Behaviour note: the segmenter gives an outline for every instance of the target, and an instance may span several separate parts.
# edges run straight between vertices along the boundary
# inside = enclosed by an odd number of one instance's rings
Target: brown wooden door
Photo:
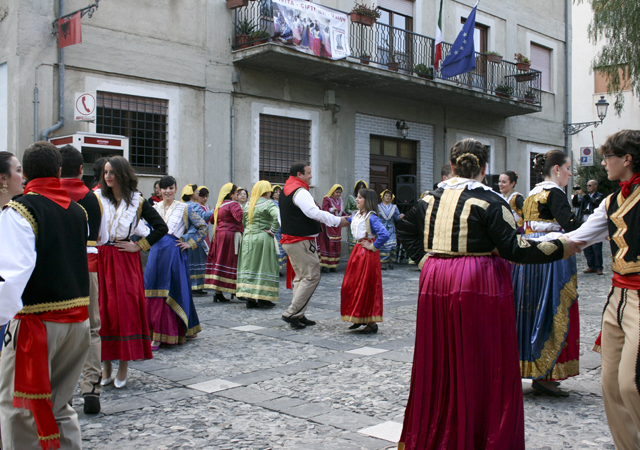
[[[371,155],[370,160],[370,188],[374,190],[379,194],[386,189],[392,189],[393,180],[392,177],[392,161],[384,157]]]

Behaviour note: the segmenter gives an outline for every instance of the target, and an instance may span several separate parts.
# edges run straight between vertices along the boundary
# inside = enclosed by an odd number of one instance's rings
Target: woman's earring
[[[2,189],[0,189],[0,193],[5,194],[9,193],[8,192],[8,189],[7,191],[8,184],[5,182],[4,181]]]

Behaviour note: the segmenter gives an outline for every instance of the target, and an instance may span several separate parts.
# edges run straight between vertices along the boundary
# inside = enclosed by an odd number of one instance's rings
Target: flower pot
[[[525,96],[524,98],[525,102],[530,103],[535,103],[535,97],[531,96]]]
[[[399,67],[399,63],[395,62],[389,62],[387,65],[388,69],[392,71],[397,72]]]
[[[433,77],[434,79],[433,74],[427,74],[419,72],[415,72],[417,76],[426,79],[431,79],[432,81]]]
[[[376,18],[375,17],[354,12],[352,12],[348,15],[350,16],[350,20],[355,23],[359,23],[366,26],[371,26],[376,22]]]
[[[518,82],[523,82],[535,80],[536,76],[537,75],[531,74],[518,74],[520,75],[515,75],[515,80]]]
[[[506,98],[510,98],[512,96],[509,94],[505,93],[501,91],[495,91],[495,94],[500,97]]]
[[[524,71],[528,71],[530,68],[530,63],[525,63],[517,62],[516,65],[517,70]]]
[[[229,9],[233,9],[246,6],[248,5],[249,0],[227,0],[227,6]]]
[[[370,60],[370,56],[368,55],[362,55],[360,58],[362,64],[368,65]]]
[[[251,39],[250,35],[243,34],[241,35],[237,35],[237,41],[238,49],[248,48],[251,44],[249,43]]]
[[[498,55],[487,55],[487,58],[488,62],[495,63],[497,64],[502,63],[503,57],[504,56]]]
[[[251,46],[254,46],[266,43],[270,38],[266,37],[268,38],[262,38],[255,40],[251,43]]]

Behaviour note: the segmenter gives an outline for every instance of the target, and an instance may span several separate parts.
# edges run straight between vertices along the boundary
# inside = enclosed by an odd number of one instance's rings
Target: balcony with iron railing
[[[234,64],[314,79],[410,99],[424,100],[437,104],[444,104],[465,107],[506,117],[541,111],[541,72],[534,70],[520,70],[517,64],[509,61],[491,62],[488,55],[476,52],[476,68],[470,72],[446,79],[434,67],[435,39],[380,23],[375,23],[371,26],[351,22],[349,31],[351,56],[341,60],[333,60],[299,52],[290,46],[279,42],[279,37],[274,35],[274,26],[270,0],[256,0],[234,10],[235,20],[235,31],[232,42]],[[442,52],[446,57],[452,44],[442,42]]]

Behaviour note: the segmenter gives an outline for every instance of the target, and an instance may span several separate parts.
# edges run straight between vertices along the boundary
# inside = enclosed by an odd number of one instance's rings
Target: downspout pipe
[[[571,0],[565,0],[565,124],[571,124],[571,57],[572,56],[571,51]],[[565,149],[570,158],[571,163],[572,161],[572,154],[570,146],[571,138],[569,134],[564,133]]]
[[[41,137],[42,140],[48,140],[49,135],[53,132],[63,127],[64,123],[64,106],[65,92],[64,88],[65,84],[65,49],[63,48],[59,50],[58,78],[59,90],[59,120],[53,125],[42,132]],[[65,0],[59,0],[59,16],[63,16],[65,13]]]

